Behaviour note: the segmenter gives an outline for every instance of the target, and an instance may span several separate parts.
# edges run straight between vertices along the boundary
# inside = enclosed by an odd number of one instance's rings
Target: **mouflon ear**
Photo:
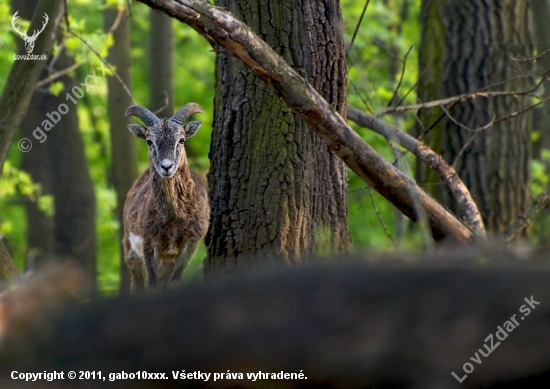
[[[136,137],[140,139],[145,139],[145,133],[146,135],[147,128],[142,125],[138,124],[131,124],[127,125],[127,127],[132,134]]]
[[[184,128],[185,136],[187,138],[189,138],[195,135],[199,129],[202,123],[199,121],[192,121],[188,123],[187,123]]]

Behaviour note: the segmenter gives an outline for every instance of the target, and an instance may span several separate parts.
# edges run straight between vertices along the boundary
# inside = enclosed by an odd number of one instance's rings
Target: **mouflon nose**
[[[173,162],[167,159],[164,159],[160,164],[163,170],[167,171],[168,172],[173,166]]]

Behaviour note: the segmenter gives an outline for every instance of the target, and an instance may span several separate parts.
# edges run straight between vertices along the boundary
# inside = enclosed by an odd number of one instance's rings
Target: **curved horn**
[[[168,121],[174,122],[180,125],[186,120],[194,113],[204,113],[203,108],[199,104],[195,103],[188,103],[177,111]]]
[[[141,106],[137,105],[132,105],[126,110],[125,117],[132,115],[137,117],[140,119],[149,127],[159,122],[161,120],[157,116],[147,109]]]

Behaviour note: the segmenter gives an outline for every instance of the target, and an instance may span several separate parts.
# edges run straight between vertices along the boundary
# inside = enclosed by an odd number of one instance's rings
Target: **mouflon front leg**
[[[182,276],[189,264],[199,245],[199,241],[190,241],[183,249],[180,254],[173,269],[172,274],[170,278],[170,282],[177,282],[181,281]]]

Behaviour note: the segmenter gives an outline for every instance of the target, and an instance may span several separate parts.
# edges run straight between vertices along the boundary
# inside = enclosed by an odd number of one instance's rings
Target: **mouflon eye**
[[[147,143],[149,147],[153,145],[153,142],[151,140],[147,139],[146,142]]]
[[[185,141],[185,138],[181,138],[179,141],[179,144],[183,145]]]

